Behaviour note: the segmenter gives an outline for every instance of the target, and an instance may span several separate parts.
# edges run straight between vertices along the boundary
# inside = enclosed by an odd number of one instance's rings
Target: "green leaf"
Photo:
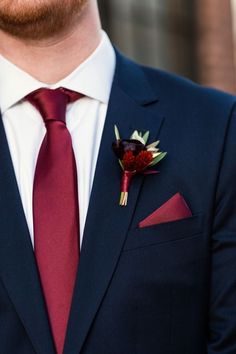
[[[156,141],[152,143],[147,146],[146,145],[147,150],[150,148],[154,148],[152,147],[156,148],[160,142],[161,141]]]
[[[114,128],[116,140],[120,140],[120,134],[117,126],[115,124]]]
[[[158,153],[159,151],[159,149],[152,147],[150,147],[146,150],[153,153]]]
[[[145,145],[145,141],[144,140],[139,134],[137,130],[135,131],[134,131],[131,137],[131,139],[140,141],[143,145]]]
[[[154,158],[155,158],[161,154],[163,153],[161,152],[154,152],[152,153],[153,157]]]
[[[121,160],[120,159],[118,160],[121,167],[123,171],[124,169],[124,168]]]
[[[149,136],[149,131],[146,131],[142,138],[143,138],[143,139],[145,143],[146,146]]]
[[[139,140],[136,138],[139,138],[139,134],[137,130],[135,130],[132,134],[130,138],[132,140]]]
[[[167,155],[167,152],[163,152],[160,154],[155,158],[153,160],[149,165],[149,167],[152,166],[156,165],[158,163]]]

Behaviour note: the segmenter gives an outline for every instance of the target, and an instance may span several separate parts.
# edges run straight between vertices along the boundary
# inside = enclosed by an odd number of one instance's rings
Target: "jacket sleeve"
[[[212,230],[211,247],[211,270],[209,308],[209,320],[208,335],[207,354],[236,354],[236,108],[234,104],[229,121],[218,178],[214,216],[214,221]],[[214,148],[214,142],[212,142],[212,148]]]

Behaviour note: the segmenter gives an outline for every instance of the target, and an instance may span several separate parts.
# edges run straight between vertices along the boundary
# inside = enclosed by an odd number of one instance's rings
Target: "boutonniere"
[[[115,154],[118,158],[122,170],[121,193],[120,198],[119,205],[123,206],[127,206],[128,197],[128,193],[131,181],[134,176],[138,174],[145,174],[145,175],[158,173],[158,171],[150,169],[150,168],[158,163],[166,156],[167,152],[162,152],[156,147],[159,145],[159,141],[156,141],[148,145],[147,144],[149,136],[149,130],[143,134],[135,130],[129,139],[121,139],[119,131],[116,125],[115,127],[115,133],[116,141],[112,143],[112,148]]]

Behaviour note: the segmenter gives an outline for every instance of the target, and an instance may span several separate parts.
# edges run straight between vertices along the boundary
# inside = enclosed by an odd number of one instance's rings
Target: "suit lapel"
[[[37,354],[51,354],[55,353],[46,311],[45,307],[33,251],[29,233],[26,222],[16,181],[3,125],[1,117],[0,120],[0,216],[0,275],[9,296]]]
[[[135,208],[136,203],[143,178],[142,176],[136,176],[132,182],[129,195],[128,205],[124,207],[118,206],[120,190],[121,172],[117,159],[112,152],[111,145],[114,140],[114,125],[117,124],[123,138],[128,138],[135,129],[143,131],[150,130],[154,118],[156,131],[151,132],[150,141],[155,140],[162,122],[162,117],[155,116],[148,105],[157,101],[141,69],[117,54],[117,65],[104,129],[99,154],[84,234],[78,273],[64,351],[65,354],[78,354],[81,350],[87,334],[115,270]]]

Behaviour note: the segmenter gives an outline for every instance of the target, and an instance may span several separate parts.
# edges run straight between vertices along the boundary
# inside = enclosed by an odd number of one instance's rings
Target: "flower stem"
[[[128,192],[121,192],[120,200],[119,205],[122,206],[126,206],[128,201]]]

